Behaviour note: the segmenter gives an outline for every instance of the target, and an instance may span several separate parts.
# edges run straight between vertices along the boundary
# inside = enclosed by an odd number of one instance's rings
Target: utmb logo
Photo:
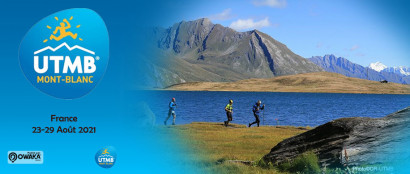
[[[88,93],[95,87],[102,77],[105,72],[108,62],[108,54],[109,46],[108,33],[105,24],[100,16],[95,12],[89,9],[67,9],[53,14],[41,20],[30,29],[22,41],[20,48],[20,64],[23,71],[27,78],[36,88],[45,93],[58,98],[69,99],[77,98],[83,96]]]

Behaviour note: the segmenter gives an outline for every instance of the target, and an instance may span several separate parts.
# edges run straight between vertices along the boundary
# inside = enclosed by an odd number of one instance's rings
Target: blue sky
[[[22,166],[8,165],[5,158],[0,163],[0,168],[3,173],[26,173],[31,170],[40,173],[73,173],[81,169],[82,173],[98,172],[125,173],[130,171],[158,173],[185,171],[189,173],[196,173],[186,169],[186,163],[178,163],[183,157],[179,157],[178,149],[187,150],[183,146],[170,146],[169,137],[135,129],[140,118],[134,112],[141,113],[139,109],[134,110],[141,100],[148,98],[156,101],[157,98],[141,93],[126,92],[138,83],[142,83],[144,79],[136,73],[129,73],[130,69],[141,70],[140,65],[145,63],[137,56],[147,51],[144,32],[140,27],[153,25],[168,26],[181,20],[190,20],[202,17],[213,17],[214,21],[229,27],[235,21],[241,20],[258,26],[260,30],[269,34],[278,40],[286,44],[295,52],[305,57],[333,53],[338,55],[362,53],[366,56],[347,57],[357,63],[366,64],[378,60],[388,65],[408,65],[406,55],[410,55],[407,50],[410,33],[409,21],[407,17],[409,5],[404,5],[397,1],[373,4],[374,1],[366,0],[359,4],[353,1],[335,1],[331,3],[323,1],[288,1],[284,4],[270,6],[261,2],[254,4],[252,0],[242,1],[164,1],[159,0],[147,1],[130,1],[124,0],[110,1],[98,1],[71,0],[66,3],[59,3],[54,0],[15,0],[2,2],[0,6],[0,31],[2,35],[0,41],[1,52],[0,75],[1,82],[0,88],[2,121],[0,123],[1,136],[6,143],[0,143],[0,151],[4,156],[7,150],[44,150],[46,159],[43,165],[26,165]],[[46,95],[35,88],[26,79],[20,67],[18,56],[20,42],[30,27],[46,16],[61,10],[82,7],[93,9],[99,13],[106,23],[110,37],[110,58],[108,67],[104,77],[94,90],[84,97],[73,100],[62,100]],[[31,133],[32,126],[57,126],[61,123],[50,123],[50,113],[62,116],[78,116],[80,122],[73,124],[79,126],[96,126],[98,134],[93,135],[50,135],[42,134],[35,135]],[[118,163],[108,171],[95,164],[94,154],[106,145],[114,146],[118,151]],[[214,18],[228,9],[228,18]],[[135,169],[135,164],[139,164],[143,169]],[[239,27],[247,26],[239,23],[235,23]],[[61,126],[68,126],[72,123],[65,123]],[[356,44],[357,48],[350,51]]]
[[[349,0],[334,0],[330,1],[320,0],[247,0],[245,1],[211,1],[201,2],[193,6],[190,4],[180,4],[183,11],[177,15],[170,17],[169,21],[192,20],[203,17],[208,17],[215,23],[219,23],[225,26],[229,26],[239,31],[244,31],[257,29],[268,34],[277,40],[285,44],[293,51],[303,57],[320,56],[327,54],[334,54],[339,57],[344,57],[356,63],[366,66],[373,62],[379,61],[388,66],[410,66],[409,59],[410,51],[407,49],[409,45],[408,38],[410,31],[404,29],[409,27],[406,21],[409,15],[406,13],[397,13],[406,9],[409,5],[400,1],[392,3],[388,1],[368,0],[359,1]],[[171,23],[162,25],[171,25]]]

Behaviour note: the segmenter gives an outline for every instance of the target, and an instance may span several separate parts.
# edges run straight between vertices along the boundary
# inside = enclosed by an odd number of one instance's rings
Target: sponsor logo
[[[67,99],[72,99],[81,97],[87,94],[94,88],[104,75],[108,63],[109,47],[108,32],[105,24],[101,17],[95,12],[89,9],[81,8],[60,11],[44,18],[33,26],[27,33],[20,46],[19,54],[20,65],[26,77],[36,88],[45,93],[58,98]]]
[[[114,148],[110,146],[103,148],[96,153],[95,158],[96,162],[100,167],[105,168],[110,168],[115,164],[117,157],[116,152]]]
[[[8,154],[8,163],[11,164],[43,164],[43,155],[44,155],[43,151],[9,151]]]

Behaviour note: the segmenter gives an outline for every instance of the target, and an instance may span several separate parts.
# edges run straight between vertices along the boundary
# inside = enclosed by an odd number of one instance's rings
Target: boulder
[[[270,153],[266,154],[263,158],[266,162],[271,162],[276,165],[292,160],[301,154],[308,151],[312,151],[318,156],[321,167],[336,167],[381,164],[397,160],[398,155],[404,159],[409,159],[409,151],[406,145],[410,139],[410,107],[406,108],[382,118],[369,118],[363,117],[343,118],[335,120],[319,126],[314,129],[293,137],[287,139],[281,142],[271,149]]]

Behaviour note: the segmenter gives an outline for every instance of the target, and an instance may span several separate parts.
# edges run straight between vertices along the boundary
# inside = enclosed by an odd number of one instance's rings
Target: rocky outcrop
[[[351,166],[371,164],[377,164],[389,162],[393,160],[397,160],[397,154],[401,154],[404,160],[410,158],[408,148],[403,148],[410,138],[410,107],[406,108],[382,118],[365,118],[361,117],[347,118],[343,118],[332,121],[299,135],[285,140],[273,147],[269,153],[262,158],[267,162],[271,162],[277,165],[291,160],[303,153],[308,151],[312,151],[318,155],[319,161],[322,167],[326,166],[331,167],[341,167],[346,165]]]

